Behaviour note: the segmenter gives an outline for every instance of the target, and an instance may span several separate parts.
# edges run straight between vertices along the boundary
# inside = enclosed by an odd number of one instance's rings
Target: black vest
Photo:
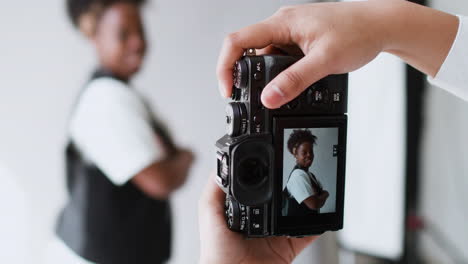
[[[171,215],[169,202],[165,200],[155,200],[145,195],[130,181],[121,186],[114,185],[94,164],[84,160],[73,144],[73,142],[69,142],[66,148],[66,160],[67,188],[70,196],[67,204],[60,214],[56,228],[57,233],[67,246],[80,256],[90,261],[101,264],[154,264],[166,262],[170,256],[171,236]],[[168,146],[173,146],[170,137],[155,121],[153,126],[156,133],[165,141]],[[99,70],[91,80],[101,77],[113,77]]]
[[[321,210],[314,210],[309,208],[303,203],[299,204],[294,197],[292,197],[286,187],[285,187],[282,194],[284,203],[282,208],[286,208],[286,212],[283,213],[283,215],[288,216],[302,216],[318,214]],[[312,187],[317,194],[321,193],[323,190],[322,186],[321,186],[314,181],[319,182],[315,179],[312,181]],[[294,170],[298,169],[302,170],[308,174],[308,172],[306,169],[302,168],[297,164],[292,170],[289,176],[288,182],[291,175]]]

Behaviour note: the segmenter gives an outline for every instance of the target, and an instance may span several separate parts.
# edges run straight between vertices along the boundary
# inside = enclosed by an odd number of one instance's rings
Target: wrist
[[[368,1],[367,4],[371,6],[367,9],[372,11],[368,13],[369,18],[368,23],[370,30],[370,38],[375,41],[381,52],[390,52],[400,46],[401,40],[404,39],[405,30],[404,26],[407,22],[405,16],[407,13],[407,1],[403,0],[390,0],[382,1],[377,0],[373,1]]]
[[[382,23],[381,25],[382,31],[380,37],[382,40],[382,51],[390,53],[399,57],[409,64],[426,74],[433,76],[436,74],[447,55],[454,41],[458,28],[458,19],[456,16],[433,9],[417,4],[406,1],[398,0],[389,0],[387,1],[370,1],[382,3],[378,9]]]

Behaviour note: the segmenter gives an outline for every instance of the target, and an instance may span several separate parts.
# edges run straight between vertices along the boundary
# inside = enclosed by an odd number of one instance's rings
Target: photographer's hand
[[[224,209],[225,193],[215,184],[214,177],[210,177],[206,188],[199,203],[199,215],[200,237],[201,250],[200,257],[200,263],[221,263],[228,264],[233,263],[237,264],[242,263],[291,263],[294,258],[309,244],[315,239],[315,237],[299,238],[275,237],[256,239],[246,239],[241,234],[230,231],[227,227],[225,219]]]
[[[269,108],[276,108],[293,99],[314,82],[330,74],[346,73],[357,69],[366,64],[383,51],[395,54],[419,70],[431,76],[436,74],[447,54],[455,37],[458,26],[458,18],[452,15],[405,1],[397,0],[309,4],[283,8],[269,18],[257,24],[249,26],[229,35],[225,40],[219,57],[217,71],[221,91],[227,98],[232,92],[232,70],[234,64],[247,48],[279,48],[287,51],[289,46],[298,46],[306,56],[280,74],[266,86],[262,95],[262,103]]]

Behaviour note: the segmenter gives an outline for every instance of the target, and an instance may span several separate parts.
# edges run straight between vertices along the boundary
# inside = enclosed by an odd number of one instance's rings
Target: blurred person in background
[[[184,184],[193,160],[193,152],[177,146],[164,126],[153,114],[147,102],[130,85],[131,78],[141,69],[147,46],[140,10],[145,0],[67,0],[67,10],[72,22],[94,47],[99,65],[79,96],[70,118],[68,126],[69,141],[66,150],[67,184],[70,199],[60,214],[56,227],[57,239],[49,246],[48,253],[49,263],[88,263],[115,264],[124,263],[147,264],[164,263],[169,259],[171,250],[171,213],[168,199],[172,193]]]

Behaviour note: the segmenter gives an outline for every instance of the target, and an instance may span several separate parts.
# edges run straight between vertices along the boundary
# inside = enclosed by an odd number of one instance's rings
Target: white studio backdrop
[[[381,54],[373,61],[364,67],[350,74],[349,85],[347,164],[345,192],[344,227],[339,236],[341,244],[348,249],[390,259],[399,258],[402,252],[404,233],[404,203],[405,181],[405,143],[406,116],[405,107],[405,64],[397,58],[388,54]]]
[[[34,259],[23,253],[32,247],[28,238],[30,231],[30,227],[27,223],[29,218],[34,218],[29,207],[28,199],[27,195],[17,182],[15,177],[11,171],[5,165],[0,163],[0,210],[1,214],[0,237],[0,263],[32,263]]]
[[[70,24],[64,9],[65,0],[40,1],[18,0],[6,2],[0,10],[0,73],[2,84],[0,90],[0,161],[9,167],[17,188],[2,188],[2,197],[10,197],[10,203],[18,205],[25,204],[27,216],[16,215],[6,210],[1,212],[14,218],[15,228],[27,232],[27,243],[17,250],[29,259],[22,260],[18,257],[0,261],[4,263],[38,263],[48,242],[53,235],[53,229],[58,210],[63,206],[66,197],[62,150],[66,140],[65,135],[66,121],[76,95],[95,66],[93,50]],[[215,71],[217,57],[223,38],[230,32],[268,17],[282,5],[302,3],[306,1],[239,0],[235,1],[218,0],[182,1],[156,0],[150,1],[144,12],[149,42],[149,52],[144,69],[134,82],[136,87],[149,98],[159,116],[169,123],[171,130],[180,143],[192,147],[196,153],[196,164],[186,185],[172,197],[174,220],[173,256],[170,263],[193,263],[198,260],[199,240],[197,217],[197,202],[209,174],[215,168],[214,142],[225,133],[224,120],[225,101],[219,96]],[[324,243],[332,244],[330,239],[332,235],[327,234],[303,253],[294,263],[332,263],[336,261]],[[0,252],[8,249],[9,240],[0,235]],[[7,227],[10,223],[2,216],[0,226]]]
[[[422,144],[421,171],[421,187],[420,202],[421,208],[420,212],[428,227],[421,236],[423,244],[421,248],[425,256],[435,263],[468,263],[468,229],[466,225],[468,217],[467,205],[468,201],[468,153],[467,149],[468,143],[468,103],[441,89],[428,84],[425,103],[424,122],[424,131]],[[440,0],[429,0],[430,6],[439,10],[460,15],[468,16],[468,2],[463,0],[444,1]]]

